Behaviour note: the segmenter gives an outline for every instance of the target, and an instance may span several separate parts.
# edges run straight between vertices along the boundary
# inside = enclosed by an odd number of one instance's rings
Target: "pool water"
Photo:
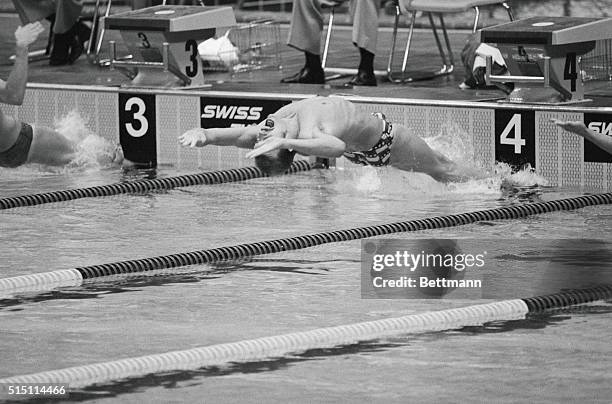
[[[0,378],[9,376],[331,326],[483,303],[489,300],[441,299],[410,299],[376,300],[360,298],[360,241],[352,241],[218,265],[201,265],[141,275],[122,276],[87,282],[82,286],[0,299]],[[310,352],[259,362],[155,375],[95,386],[71,394],[70,400],[95,400],[99,402],[282,402],[609,402],[609,337],[612,305],[601,302],[583,307],[455,331],[405,336]],[[578,195],[579,191],[524,187],[502,192],[496,179],[465,184],[439,185],[425,176],[386,169],[357,168],[350,170],[313,171],[296,175],[209,186],[199,186],[160,192],[89,199],[2,211],[0,260],[5,277],[328,231],[428,217]],[[601,206],[512,220],[393,235],[397,238],[534,239],[591,239],[607,241],[612,230],[612,207]],[[2,178],[3,197],[131,180],[116,169],[52,173],[26,167]],[[529,282],[530,265],[517,259],[517,272],[504,287],[522,298]],[[159,176],[185,174],[167,169],[158,171]]]

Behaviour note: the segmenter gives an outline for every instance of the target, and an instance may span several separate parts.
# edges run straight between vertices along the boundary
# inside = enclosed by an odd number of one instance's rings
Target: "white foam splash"
[[[519,187],[549,186],[549,182],[546,179],[535,172],[529,164],[520,170],[513,173],[511,168],[508,164],[502,163],[496,163],[495,170],[496,175],[502,179],[508,186]]]
[[[112,166],[114,163],[117,146],[107,139],[95,134],[87,125],[85,120],[77,110],[73,110],[56,121],[54,126],[57,131],[76,145],[75,150],[75,156],[72,161],[62,169],[66,171],[81,170],[95,170]]]
[[[448,121],[441,125],[439,133],[422,139],[433,149],[443,154],[458,164],[469,165],[474,166],[474,152],[473,137],[454,122]]]
[[[374,167],[364,166],[360,174],[355,177],[355,181],[354,183],[355,187],[358,191],[366,193],[375,192],[381,188],[382,182],[380,177],[377,171]]]
[[[423,173],[403,171],[390,167],[377,168],[365,166],[357,166],[353,168],[341,170],[341,177],[345,177],[355,193],[371,194],[376,197],[384,198],[402,195],[409,193],[413,197],[420,195],[425,197],[473,194],[486,195],[495,195],[500,194],[502,179],[495,175],[488,177],[457,183],[442,183]]]
[[[428,196],[445,196],[475,194],[482,196],[500,195],[503,188],[512,187],[524,187],[545,186],[549,183],[528,166],[513,174],[510,165],[498,163],[491,169],[480,168],[475,162],[475,150],[472,137],[457,124],[453,122],[446,122],[441,126],[439,134],[423,138],[431,148],[443,154],[459,165],[466,168],[466,172],[472,171],[478,173],[478,177],[467,181],[444,183],[438,182],[426,174],[403,171],[389,167],[379,168],[347,164],[339,173],[348,180],[354,191],[360,193],[375,194],[379,197],[387,197],[408,192],[413,196],[419,195]]]
[[[6,171],[10,172],[12,177],[23,175],[25,177],[32,174],[58,174],[83,171],[97,171],[101,169],[118,166],[123,157],[122,152],[120,147],[109,140],[97,135],[87,126],[86,121],[77,110],[72,110],[65,115],[54,122],[54,129],[60,134],[76,145],[74,158],[66,165],[62,167],[57,167],[38,164],[28,164],[13,168],[0,168],[0,173]]]

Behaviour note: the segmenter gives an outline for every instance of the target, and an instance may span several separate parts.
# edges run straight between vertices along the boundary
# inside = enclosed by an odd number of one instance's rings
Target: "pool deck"
[[[243,73],[232,76],[228,73],[209,72],[205,77],[206,82],[213,85],[207,91],[235,93],[267,93],[284,97],[293,95],[297,98],[313,94],[324,95],[336,93],[359,97],[394,100],[400,103],[404,100],[433,101],[481,102],[502,100],[505,94],[498,89],[476,90],[461,90],[458,85],[464,80],[464,68],[461,62],[460,53],[469,34],[470,30],[450,30],[450,39],[455,59],[455,71],[448,75],[402,84],[392,83],[380,76],[378,87],[362,87],[346,88],[342,86],[348,77],[330,80],[324,85],[281,84],[279,79],[300,69],[303,63],[302,53],[281,44],[282,69],[269,69],[248,73]],[[46,60],[30,62],[29,83],[36,84],[93,86],[117,88],[128,84],[127,78],[117,71],[95,65],[82,56],[75,64],[66,66],[49,66]],[[418,29],[415,34],[408,66],[417,75],[436,70],[442,65],[430,29]],[[352,68],[358,65],[358,53],[350,43],[350,30],[343,26],[336,29],[333,36],[328,65],[343,68]],[[9,57],[14,47],[12,33],[19,23],[16,14],[1,14],[0,75],[5,78],[12,68]],[[579,107],[594,108],[612,106],[612,82],[596,82],[587,84],[586,97],[593,101],[579,104]],[[389,46],[391,42],[391,29],[382,26],[379,39],[380,56],[375,59],[375,69],[385,71]],[[117,31],[107,31],[106,40],[116,40],[118,44],[118,55],[127,54],[127,49],[123,46],[121,37]],[[45,33],[31,48],[42,49],[47,40]],[[403,44],[399,43],[396,59],[400,63]],[[281,25],[281,38],[285,38],[289,26]],[[405,30],[399,34],[405,39]],[[412,67],[418,65],[418,70]]]

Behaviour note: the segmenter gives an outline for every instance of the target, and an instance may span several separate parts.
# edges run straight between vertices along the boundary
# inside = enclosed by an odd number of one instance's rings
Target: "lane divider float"
[[[484,220],[488,221],[508,219],[516,219],[549,212],[578,209],[585,207],[612,203],[612,192],[550,201],[518,205],[458,214],[421,219],[306,235],[189,252],[82,267],[72,269],[27,275],[0,279],[0,295],[46,290],[66,286],[76,286],[83,280],[115,275],[141,273],[154,270],[167,269],[192,265],[208,264],[222,261],[243,259],[248,257],[308,248],[329,243],[341,242],[403,232],[438,229],[469,224]]]
[[[148,179],[89,187],[10,197],[0,198],[0,210],[39,205],[49,203],[61,202],[85,198],[104,197],[122,194],[141,193],[157,190],[167,190],[179,187],[184,187],[200,185],[209,185],[248,180],[268,176],[256,167],[245,167],[235,169],[198,173],[164,178]],[[306,160],[295,160],[285,174],[292,174],[313,169],[315,165]]]
[[[209,366],[217,366],[233,362],[245,362],[299,353],[312,349],[320,349],[400,335],[450,330],[468,326],[474,326],[494,321],[503,321],[523,319],[529,313],[587,303],[612,297],[612,286],[602,286],[593,288],[564,292],[553,295],[521,299],[517,299],[384,319],[305,331],[183,350],[124,359],[0,379],[0,384],[44,383],[68,384],[71,389],[162,372],[185,370],[194,370]]]

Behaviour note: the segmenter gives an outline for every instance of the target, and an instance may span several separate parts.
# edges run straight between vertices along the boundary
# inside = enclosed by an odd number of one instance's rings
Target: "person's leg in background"
[[[294,0],[289,34],[288,45],[305,53],[305,65],[298,73],[280,80],[284,83],[324,84],[325,80],[324,72],[321,66],[320,51],[320,40],[323,27],[323,12],[320,0]]]
[[[52,22],[53,26],[53,32],[52,47],[50,55],[50,65],[62,65],[73,63],[82,53],[84,48],[83,45],[89,38],[89,28],[79,21],[83,6],[82,0],[12,0],[23,24],[40,20],[45,18]]]
[[[55,65],[71,64],[80,57],[84,49],[84,44],[89,38],[90,29],[79,20],[83,7],[83,0],[56,0],[56,7],[54,29],[54,37],[53,48],[51,53],[50,64]]]
[[[373,64],[376,50],[378,31],[378,21],[379,9],[377,0],[352,0],[350,3],[350,10],[353,20],[352,42],[358,47],[360,54],[360,62],[357,74],[346,84],[350,85],[373,86],[377,85]]]
[[[41,20],[51,16],[55,13],[56,5],[55,0],[13,0],[14,6],[20,17],[22,24],[25,24]]]

